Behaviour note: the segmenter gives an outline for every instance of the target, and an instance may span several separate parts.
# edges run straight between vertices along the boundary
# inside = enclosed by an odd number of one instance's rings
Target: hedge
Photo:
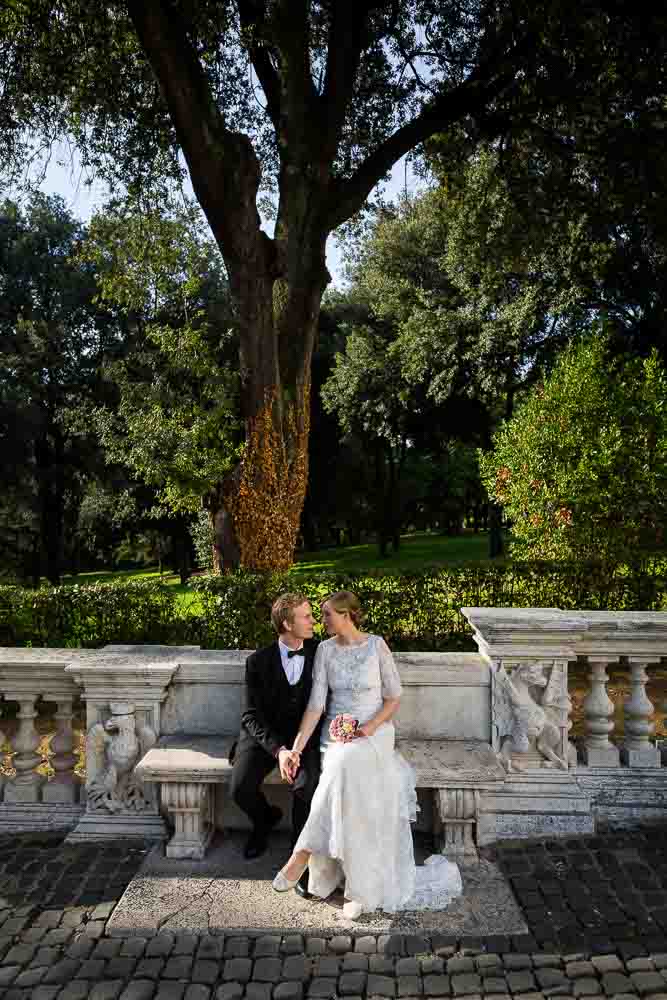
[[[32,590],[11,586],[0,586],[0,645],[25,646],[97,647],[108,643],[198,644],[206,648],[254,648],[271,640],[269,610],[273,598],[287,589],[305,593],[319,619],[319,601],[335,590],[348,589],[357,593],[366,612],[365,628],[383,635],[396,650],[439,650],[474,649],[470,627],[460,612],[462,606],[555,607],[563,609],[630,610],[667,610],[667,574],[664,560],[657,560],[632,570],[556,563],[469,564],[402,574],[362,573],[322,573],[307,575],[294,570],[283,574],[253,574],[241,571],[221,576],[203,576],[192,580],[192,596],[184,599],[172,589],[149,581],[123,582]]]

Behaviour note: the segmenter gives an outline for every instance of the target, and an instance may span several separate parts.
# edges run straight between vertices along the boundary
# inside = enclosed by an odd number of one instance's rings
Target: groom
[[[234,801],[251,818],[252,830],[244,849],[244,856],[249,859],[258,857],[266,850],[269,832],[283,817],[280,808],[269,804],[262,790],[262,782],[277,764],[293,795],[292,808],[293,847],[307,819],[313,794],[319,778],[320,763],[318,730],[312,735],[302,755],[300,769],[293,782],[289,753],[310,695],[314,657],[317,641],[313,639],[313,617],[309,602],[303,594],[286,593],[280,596],[272,605],[271,618],[278,640],[251,654],[246,661],[246,708],[242,715],[240,733],[234,757],[230,791]],[[295,889],[302,896],[308,897],[307,870]]]

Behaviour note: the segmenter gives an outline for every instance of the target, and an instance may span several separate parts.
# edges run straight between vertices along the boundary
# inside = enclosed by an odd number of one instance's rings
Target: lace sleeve
[[[380,637],[377,640],[377,649],[380,666],[381,679],[382,685],[382,697],[385,699],[396,699],[401,697],[402,689],[399,673],[392,654],[384,639]]]
[[[326,656],[324,644],[320,643],[316,651],[313,667],[313,676],[310,696],[307,707],[307,711],[314,711],[323,712],[325,708],[328,694],[328,679],[326,665]]]

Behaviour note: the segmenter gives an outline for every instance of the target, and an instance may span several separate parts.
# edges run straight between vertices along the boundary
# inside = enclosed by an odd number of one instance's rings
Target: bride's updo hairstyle
[[[337,613],[347,612],[355,627],[360,628],[365,616],[364,617],[358,597],[353,592],[347,591],[339,591],[330,595],[322,601],[320,607],[325,603],[329,603]]]

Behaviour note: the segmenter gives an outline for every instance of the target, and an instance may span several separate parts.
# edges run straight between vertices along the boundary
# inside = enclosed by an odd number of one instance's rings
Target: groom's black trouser
[[[250,819],[255,829],[260,830],[264,829],[269,825],[271,818],[271,808],[262,790],[262,781],[277,765],[277,760],[257,744],[250,744],[237,752],[233,765],[230,792],[232,799]],[[320,762],[318,740],[314,747],[306,749],[301,758],[301,767],[294,786],[286,785],[292,793],[292,847],[296,842],[308,817],[311,801],[319,778]]]

